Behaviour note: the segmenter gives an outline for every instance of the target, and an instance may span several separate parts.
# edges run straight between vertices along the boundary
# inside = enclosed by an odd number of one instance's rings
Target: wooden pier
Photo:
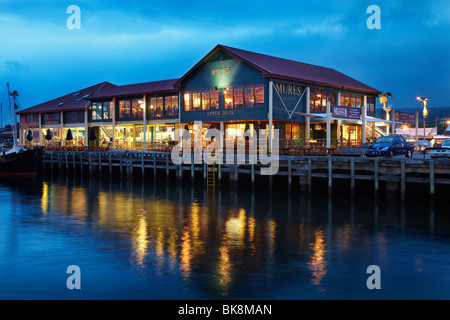
[[[416,184],[428,185],[430,196],[434,196],[438,186],[450,184],[450,160],[409,159],[401,157],[391,158],[344,157],[338,156],[279,156],[279,169],[275,176],[284,178],[289,190],[296,182],[302,190],[310,191],[315,180],[320,179],[327,182],[328,192],[332,193],[334,183],[338,180],[345,180],[349,182],[349,192],[354,195],[357,181],[365,181],[373,184],[374,192],[379,193],[381,183],[388,195],[405,197],[408,186]],[[206,187],[209,171],[207,163],[195,164],[195,155],[191,153],[191,163],[178,165],[172,162],[170,153],[161,152],[121,151],[63,151],[45,150],[43,164],[45,170],[49,169],[77,173],[89,172],[91,174],[96,174],[113,176],[118,173],[130,179],[140,173],[143,177],[151,172],[154,178],[174,176],[181,178],[188,175],[193,183],[196,175],[201,172]],[[254,188],[256,177],[263,179],[267,179],[268,187],[272,187],[273,176],[261,176],[261,168],[266,167],[259,164],[238,164],[236,154],[234,164],[217,164],[214,169],[219,188],[223,179],[227,178],[231,184],[237,186],[244,174]]]

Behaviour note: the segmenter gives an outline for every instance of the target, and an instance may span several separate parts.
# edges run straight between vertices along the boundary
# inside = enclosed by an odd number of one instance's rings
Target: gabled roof
[[[89,107],[90,102],[87,98],[97,93],[103,89],[109,89],[117,87],[117,86],[108,82],[103,82],[93,86],[82,89],[52,100],[43,103],[17,112],[19,114],[42,113],[51,112],[66,111],[83,110]]]
[[[374,94],[381,94],[381,92],[336,70],[328,68],[285,59],[248,51],[221,45],[218,45],[183,76],[177,84],[178,84],[212,55],[221,50],[245,62],[262,71],[263,77],[272,77],[290,80],[295,80],[319,85],[323,85],[352,90],[362,91]]]
[[[148,93],[160,92],[175,91],[174,84],[180,79],[176,78],[178,79],[173,79],[157,81],[141,83],[126,85],[111,87],[106,87],[102,89],[96,94],[90,97],[91,100],[100,99],[123,96],[142,95]]]

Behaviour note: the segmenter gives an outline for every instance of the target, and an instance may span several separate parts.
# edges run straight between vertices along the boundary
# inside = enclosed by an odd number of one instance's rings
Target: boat
[[[10,146],[0,145],[0,176],[22,176],[35,175],[38,173],[43,157],[43,147],[38,146],[31,148],[24,148],[23,146],[19,146],[17,142],[17,128],[16,113],[17,107],[16,98],[18,95],[17,91],[10,92],[9,83],[7,85],[8,97],[12,97],[14,102],[14,111],[11,107],[11,99],[8,98],[12,117],[13,127],[13,144]]]
[[[38,173],[40,166],[42,162],[43,154],[43,148],[38,146],[30,149],[25,149],[22,147],[15,146],[7,151],[5,147],[0,145],[0,176],[24,176],[35,175]]]

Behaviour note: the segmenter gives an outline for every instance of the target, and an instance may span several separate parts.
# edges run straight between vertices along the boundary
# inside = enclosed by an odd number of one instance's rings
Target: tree
[[[30,129],[27,133],[26,140],[27,138],[27,141],[31,142],[33,139],[32,131]]]
[[[49,141],[52,139],[52,134],[50,129],[47,129],[47,130],[46,134],[45,139]]]

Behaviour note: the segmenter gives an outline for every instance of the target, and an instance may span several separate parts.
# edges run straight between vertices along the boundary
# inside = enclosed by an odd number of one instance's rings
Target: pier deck
[[[380,190],[380,183],[384,183],[387,192],[404,196],[406,192],[406,186],[412,184],[428,184],[430,195],[435,195],[436,186],[450,184],[450,160],[446,159],[433,160],[427,159],[409,159],[401,157],[391,158],[344,157],[340,156],[294,156],[280,155],[278,163],[279,168],[276,176],[284,176],[289,190],[295,182],[303,189],[311,190],[313,179],[325,179],[328,184],[328,191],[332,193],[333,183],[337,179],[350,181],[350,191],[354,193],[356,181],[372,181],[376,193]],[[148,172],[153,172],[153,176],[162,175],[168,176],[174,171],[177,177],[181,177],[187,173],[193,180],[196,172],[202,172],[205,184],[207,180],[207,163],[195,164],[193,160],[188,164],[177,165],[172,162],[170,153],[161,152],[117,151],[62,151],[46,150],[44,154],[43,163],[45,169],[49,168],[77,172],[82,172],[87,170],[91,173],[109,174],[113,176],[113,170],[119,170],[120,174],[126,174],[130,180],[136,172],[141,172],[143,176]],[[255,185],[255,177],[261,176],[261,168],[266,166],[259,164],[238,164],[236,160],[231,164],[227,164],[225,158],[223,163],[216,166],[217,170],[216,177],[219,184],[226,174],[232,184],[237,185],[241,175],[248,175],[252,184]],[[272,184],[272,176],[268,176],[268,184]],[[191,160],[196,159],[197,155],[191,154]]]

